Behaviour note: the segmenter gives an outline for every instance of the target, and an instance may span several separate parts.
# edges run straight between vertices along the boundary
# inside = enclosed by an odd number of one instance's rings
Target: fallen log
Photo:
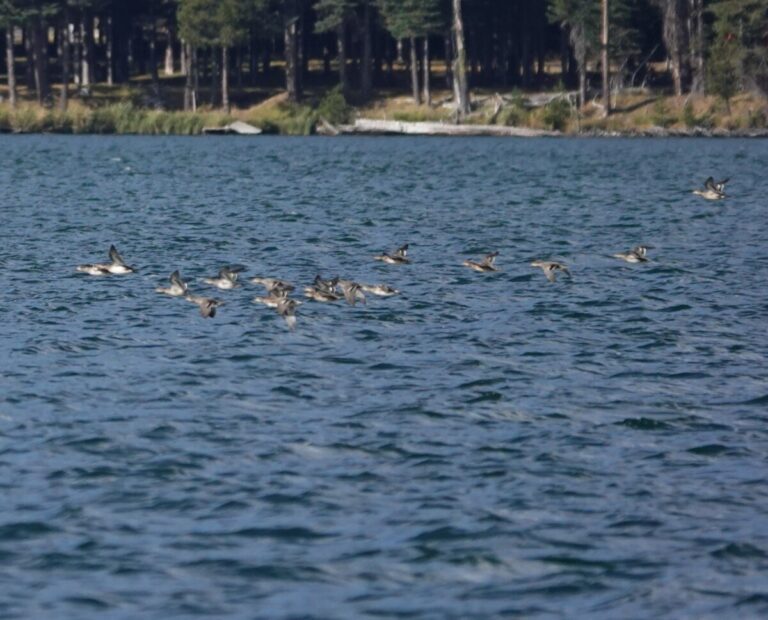
[[[434,122],[407,122],[371,119],[357,119],[353,125],[343,125],[336,127],[341,134],[406,135],[459,136],[499,136],[522,137],[537,137],[561,135],[560,132],[519,127],[514,127],[491,125],[457,125]]]
[[[223,127],[207,127],[203,128],[202,133],[205,134],[250,135],[258,135],[262,133],[262,129],[241,121],[235,121]]]

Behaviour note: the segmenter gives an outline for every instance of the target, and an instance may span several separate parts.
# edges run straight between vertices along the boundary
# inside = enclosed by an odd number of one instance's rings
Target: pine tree
[[[347,68],[348,48],[347,50],[348,27],[354,16],[357,4],[356,0],[319,0],[315,6],[319,19],[315,26],[316,32],[335,32],[337,40],[337,57],[339,76],[340,89],[345,96],[349,93],[349,88]]]
[[[15,69],[14,40],[14,30],[19,18],[19,7],[11,0],[0,0],[0,25],[4,28],[5,32],[6,61],[7,69],[7,79],[10,107],[15,108],[17,104],[17,95]]]
[[[599,4],[594,0],[553,0],[549,12],[550,19],[568,30],[570,40],[578,67],[579,83],[579,103],[582,107],[586,103],[587,91],[587,61],[596,52],[599,27]]]
[[[418,65],[417,56],[418,52],[417,39],[445,31],[445,17],[440,0],[378,0],[379,6],[384,19],[385,26],[390,34],[397,39],[407,39],[410,44],[410,60],[412,91],[415,103],[421,103],[421,91],[419,87]],[[422,47],[426,55],[423,62],[428,71],[429,57],[428,59],[429,47]]]
[[[717,62],[717,67],[711,74],[733,73],[742,86],[759,88],[764,94],[768,94],[768,0],[720,0],[711,6],[716,19],[714,26],[715,36],[715,44],[710,57],[710,63]],[[729,63],[735,66],[730,68]]]

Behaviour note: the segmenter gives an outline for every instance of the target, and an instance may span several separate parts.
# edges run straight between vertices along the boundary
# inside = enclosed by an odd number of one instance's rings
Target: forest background
[[[364,118],[542,128],[570,132],[625,132],[680,128],[702,132],[764,130],[768,125],[768,0],[0,0],[0,28],[6,48],[0,68],[0,131],[29,132],[194,134],[241,119],[272,133],[305,134]]]

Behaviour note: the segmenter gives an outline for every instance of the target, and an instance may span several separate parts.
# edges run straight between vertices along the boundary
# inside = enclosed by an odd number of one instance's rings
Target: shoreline
[[[302,103],[289,103],[283,92],[248,108],[237,108],[230,111],[206,107],[193,112],[174,109],[155,109],[136,105],[127,100],[98,104],[73,101],[66,111],[25,102],[15,108],[0,103],[0,134],[151,135],[188,135],[219,134],[326,136],[356,135],[377,136],[397,135],[467,137],[486,136],[532,138],[546,137],[637,138],[768,138],[768,101],[745,95],[737,98],[727,110],[715,99],[706,96],[697,99],[645,94],[626,95],[622,100],[623,107],[607,117],[593,103],[578,110],[562,96],[544,95],[475,97],[472,114],[461,124],[455,123],[449,102],[441,101],[431,106],[417,106],[404,97],[383,96],[364,106],[351,106],[340,94],[332,92]]]
[[[586,139],[590,138],[611,139],[658,139],[681,138],[714,139],[768,139],[768,130],[709,130],[705,129],[681,130],[670,130],[652,127],[626,131],[588,130],[580,132],[550,132],[527,135],[523,133],[487,134],[470,131],[465,133],[445,132],[422,133],[379,131],[341,133],[334,135],[320,131],[304,134],[280,133],[263,133],[249,136],[223,132],[197,133],[177,132],[123,132],[85,131],[81,132],[63,131],[8,131],[0,129],[0,136],[101,136],[217,138],[224,136],[229,138],[240,139],[263,137],[294,137],[337,138],[373,137],[380,138],[414,137],[427,138],[488,138],[533,139]]]

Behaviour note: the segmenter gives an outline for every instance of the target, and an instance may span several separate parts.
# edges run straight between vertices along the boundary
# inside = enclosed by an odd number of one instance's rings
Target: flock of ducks
[[[400,293],[397,289],[385,284],[364,284],[351,280],[338,278],[324,279],[318,274],[311,285],[304,287],[303,291],[306,298],[322,303],[333,302],[343,299],[353,307],[357,302],[366,303],[365,293],[387,298]],[[249,282],[264,287],[266,295],[254,297],[253,302],[275,309],[292,331],[296,325],[296,310],[303,302],[289,296],[296,288],[282,279],[270,277],[252,277]],[[201,316],[205,318],[215,318],[217,308],[225,303],[220,299],[190,293],[188,285],[177,269],[169,277],[170,286],[158,286],[155,292],[174,297],[179,297],[198,306]],[[136,272],[136,268],[127,264],[113,244],[108,253],[110,263],[80,264],[75,270],[93,276],[124,275]],[[203,282],[220,290],[231,290],[240,286],[239,275],[246,268],[240,265],[221,267],[216,277],[203,278]],[[704,189],[693,190],[694,194],[709,200],[720,200],[726,197],[725,188],[728,179],[717,182],[711,176],[704,182]],[[545,260],[535,260],[529,265],[541,269],[549,282],[555,282],[558,273],[571,274],[566,265],[560,262]],[[494,251],[479,260],[467,259],[461,264],[477,272],[498,272],[495,261],[500,252]],[[391,253],[384,252],[372,258],[390,265],[411,264],[408,254],[409,244],[404,244]],[[611,255],[629,263],[649,263],[648,250],[653,246],[639,245],[627,251]]]

